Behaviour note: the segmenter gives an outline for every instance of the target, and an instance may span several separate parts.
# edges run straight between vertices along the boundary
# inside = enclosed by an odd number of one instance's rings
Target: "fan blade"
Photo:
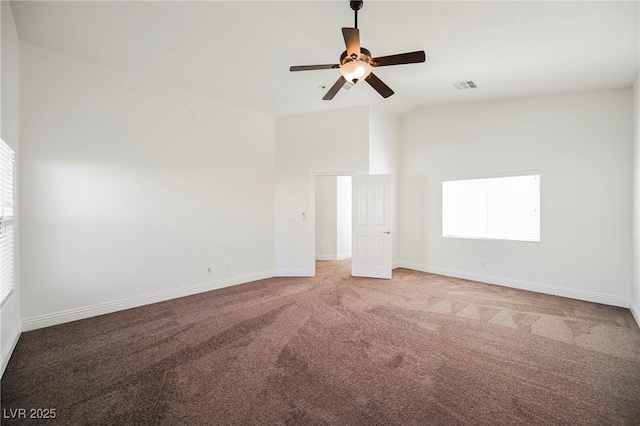
[[[366,79],[367,83],[377,91],[383,98],[387,98],[394,94],[394,91],[390,88],[376,76],[371,72]]]
[[[425,62],[426,56],[424,51],[416,51],[407,53],[392,55],[382,57],[374,58],[371,60],[370,64],[375,67],[406,64],[417,63]]]
[[[291,72],[298,71],[321,70],[338,68],[341,66],[338,64],[324,64],[320,65],[309,65],[295,66],[291,66],[290,69]]]
[[[355,28],[342,27],[343,36],[345,41],[347,53],[348,56],[352,56],[354,53],[358,58],[361,53],[360,45],[359,30]]]
[[[344,77],[340,76],[340,77],[336,82],[329,90],[325,95],[322,100],[330,100],[334,98],[334,97],[347,81]]]

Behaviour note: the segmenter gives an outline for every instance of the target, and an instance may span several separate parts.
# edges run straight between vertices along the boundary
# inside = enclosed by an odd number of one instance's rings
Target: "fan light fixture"
[[[348,82],[356,83],[363,80],[367,78],[371,72],[372,68],[368,63],[356,60],[348,62],[342,65],[340,69],[341,74]]]

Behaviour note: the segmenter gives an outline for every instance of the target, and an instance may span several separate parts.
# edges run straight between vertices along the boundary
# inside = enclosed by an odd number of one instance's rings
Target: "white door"
[[[392,198],[391,175],[362,175],[353,177],[353,222],[352,255],[352,275],[355,276],[390,279],[392,272],[392,242],[391,238],[392,210]]]

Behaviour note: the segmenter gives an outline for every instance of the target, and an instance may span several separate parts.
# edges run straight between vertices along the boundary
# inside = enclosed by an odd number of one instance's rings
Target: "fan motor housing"
[[[361,53],[359,57],[355,59],[347,55],[347,51],[345,51],[341,54],[340,59],[340,64],[343,65],[348,62],[354,61],[359,61],[363,62],[370,63],[371,59],[371,52],[367,49],[363,47],[361,47]]]

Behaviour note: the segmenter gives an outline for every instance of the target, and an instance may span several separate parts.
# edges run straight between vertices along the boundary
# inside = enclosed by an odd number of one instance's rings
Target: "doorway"
[[[352,248],[352,177],[343,175],[315,175],[314,198],[314,261],[341,260],[351,258]]]

